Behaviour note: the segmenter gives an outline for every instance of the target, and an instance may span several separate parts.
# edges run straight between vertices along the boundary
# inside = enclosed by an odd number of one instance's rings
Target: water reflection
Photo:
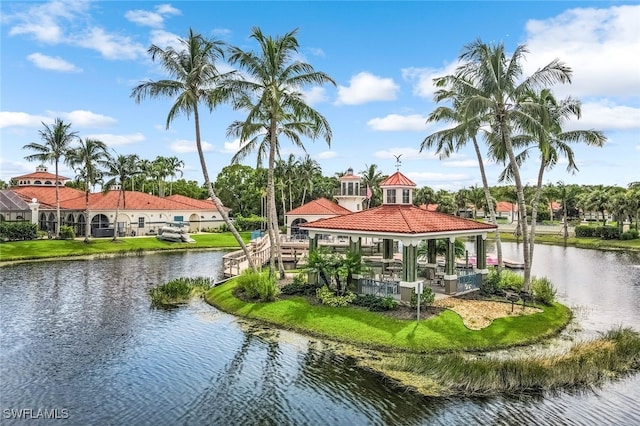
[[[180,276],[217,276],[222,254],[214,252],[162,254],[128,258],[25,264],[2,268],[0,278],[0,408],[68,408],[71,417],[66,424],[356,424],[529,424],[544,420],[544,424],[640,424],[640,416],[636,402],[640,397],[640,380],[637,376],[603,386],[593,392],[506,398],[427,398],[399,389],[367,371],[355,367],[352,359],[332,352],[319,343],[295,334],[257,326],[226,315],[200,301],[172,310],[151,309],[147,290],[158,284]],[[584,320],[584,334],[605,330],[620,322],[640,329],[638,316],[640,263],[636,255],[602,253],[541,246],[536,248],[534,274],[547,275],[559,289],[560,298],[572,305],[589,307],[580,315]],[[506,257],[516,257],[517,245],[505,245]],[[23,424],[4,418],[2,424]]]

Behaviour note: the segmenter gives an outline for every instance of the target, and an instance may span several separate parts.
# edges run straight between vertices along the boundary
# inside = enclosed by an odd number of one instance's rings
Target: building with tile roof
[[[393,260],[394,241],[402,243],[402,278],[399,284],[402,299],[410,298],[411,294],[421,281],[417,277],[417,248],[420,243],[426,240],[429,247],[428,265],[435,267],[435,240],[440,239],[448,239],[444,280],[446,293],[453,294],[459,291],[455,267],[454,242],[456,237],[475,237],[479,273],[484,276],[488,273],[486,266],[486,234],[495,230],[498,226],[416,207],[412,203],[415,183],[398,171],[380,184],[383,194],[383,205],[371,209],[324,218],[300,224],[299,228],[307,231],[310,241],[310,249],[316,249],[319,236],[348,236],[352,249],[360,250],[360,245],[363,239],[382,239],[384,244],[383,253],[383,262]]]
[[[190,232],[196,232],[208,228],[216,228],[223,224],[222,216],[211,200],[198,200],[179,195],[160,197],[137,191],[128,191],[112,190],[105,193],[101,192],[90,193],[88,197],[89,214],[92,236],[109,236],[117,228],[119,235],[142,235],[155,232],[169,222],[179,222],[188,224]],[[54,231],[56,226],[56,203],[55,186],[50,182],[55,182],[55,177],[36,183],[39,179],[46,179],[46,170],[37,170],[37,172],[13,178],[17,185],[0,191],[0,220],[13,221],[28,221],[38,224],[41,230]],[[85,192],[71,187],[59,186],[58,190],[61,213],[61,224],[74,227],[77,236],[85,236],[87,198]],[[68,178],[60,177],[58,182],[63,182]],[[118,209],[118,218],[114,217]]]

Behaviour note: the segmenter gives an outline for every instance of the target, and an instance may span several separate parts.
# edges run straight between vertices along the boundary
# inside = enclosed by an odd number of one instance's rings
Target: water
[[[88,261],[62,261],[15,265],[0,269],[0,424],[24,424],[24,420],[10,420],[10,410],[31,409],[30,416],[37,416],[37,410],[67,410],[68,418],[63,424],[128,425],[210,424],[239,425],[308,425],[538,424],[565,425],[640,424],[640,377],[636,375],[590,391],[529,396],[484,398],[429,398],[396,389],[374,375],[355,367],[353,361],[323,349],[320,343],[296,334],[256,326],[220,312],[199,300],[174,310],[151,309],[147,290],[158,284],[180,276],[218,276],[222,253],[214,252],[190,252]],[[560,299],[579,311],[580,335],[593,335],[619,324],[640,329],[640,259],[637,254],[609,253],[540,245],[535,251],[534,274],[547,276],[558,286]],[[505,257],[516,258],[519,248],[514,244],[505,244]],[[47,422],[41,419],[29,422],[35,424]]]

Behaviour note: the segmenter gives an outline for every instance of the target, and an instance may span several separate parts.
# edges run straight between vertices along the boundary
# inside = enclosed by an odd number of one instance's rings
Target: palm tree
[[[89,214],[89,198],[90,190],[102,179],[102,172],[99,168],[104,165],[108,156],[106,145],[101,141],[89,138],[79,139],[79,146],[69,151],[67,155],[67,160],[70,165],[75,168],[77,174],[78,180],[82,181],[85,193],[85,235],[84,242],[89,244],[89,238],[91,231],[91,222]]]
[[[44,142],[43,144],[31,143],[24,146],[23,149],[29,149],[37,153],[25,157],[26,161],[52,162],[55,166],[55,175],[56,219],[55,235],[57,239],[59,235],[60,219],[59,184],[58,185],[59,174],[59,165],[60,159],[66,155],[72,142],[77,138],[77,133],[70,131],[71,123],[64,123],[60,118],[56,118],[52,127],[47,126],[46,124],[42,123],[45,129],[39,131],[41,138]]]
[[[267,183],[268,205],[268,228],[272,247],[270,261],[270,271],[276,270],[274,254],[278,257],[278,268],[282,278],[284,273],[277,230],[277,222],[274,179],[275,162],[279,155],[279,136],[283,135],[304,150],[300,137],[304,136],[313,139],[324,136],[325,141],[330,144],[331,130],[327,120],[317,111],[306,104],[300,89],[311,84],[336,83],[327,74],[317,71],[309,64],[295,60],[299,46],[295,30],[278,37],[265,36],[259,28],[253,27],[251,36],[260,46],[259,52],[247,52],[237,47],[230,48],[230,62],[239,66],[246,78],[227,80],[227,87],[235,101],[235,108],[248,110],[247,118],[242,122],[235,122],[230,127],[230,132],[239,136],[243,146],[235,158],[238,159],[258,147],[258,154],[268,154],[268,179]]]
[[[299,161],[297,178],[300,185],[302,185],[303,191],[301,202],[302,206],[305,202],[307,193],[311,194],[314,189],[314,180],[315,176],[322,173],[321,168],[318,162],[314,160],[307,154],[307,155]]]
[[[178,40],[184,49],[178,51],[171,47],[163,49],[153,44],[147,51],[154,62],[157,58],[165,70],[173,79],[145,82],[135,87],[131,95],[137,103],[148,97],[168,97],[175,100],[169,111],[166,121],[167,130],[176,116],[184,113],[188,118],[193,114],[195,127],[196,145],[204,178],[205,184],[212,200],[227,226],[234,236],[245,254],[250,268],[257,271],[252,258],[242,238],[226,213],[221,202],[214,192],[207,169],[202,148],[198,105],[202,102],[212,111],[223,99],[217,85],[230,75],[220,73],[216,67],[216,63],[223,55],[223,43],[217,40],[208,39],[190,29],[188,38]]]
[[[113,242],[117,241],[118,233],[118,220],[120,204],[120,199],[123,198],[123,206],[126,210],[126,192],[124,186],[126,180],[132,178],[137,172],[137,168],[136,164],[138,159],[137,155],[124,155],[116,154],[116,157],[108,155],[104,163],[105,168],[104,175],[112,178],[103,184],[103,194],[109,191],[115,186],[119,185],[119,189],[114,222],[114,231]]]
[[[528,156],[531,149],[536,149],[540,154],[540,163],[536,188],[532,205],[532,212],[530,246],[530,256],[533,256],[538,205],[542,194],[544,172],[553,168],[562,156],[568,160],[566,171],[572,173],[578,170],[570,143],[582,142],[588,145],[602,147],[607,138],[601,132],[593,130],[583,130],[563,131],[563,124],[572,117],[579,119],[581,115],[581,105],[579,101],[569,97],[557,102],[550,89],[542,89],[539,93],[531,91],[525,94],[521,104],[527,120],[535,116],[542,125],[542,132],[535,134],[526,134],[513,137],[520,145],[530,145],[515,157],[520,165]],[[501,176],[512,176],[512,168],[509,164]],[[498,145],[494,148],[499,150],[505,146]],[[521,128],[526,129],[524,123]],[[497,157],[504,156],[498,153]]]
[[[428,122],[439,122],[452,123],[452,127],[433,133],[425,138],[420,147],[420,151],[436,147],[436,153],[441,158],[447,158],[464,146],[470,139],[473,144],[479,168],[491,224],[497,225],[494,205],[485,171],[484,162],[477,138],[478,133],[482,131],[482,126],[487,117],[483,117],[482,113],[470,117],[465,110],[464,99],[464,92],[467,88],[472,86],[472,82],[453,76],[446,76],[435,79],[435,85],[440,88],[435,95],[435,102],[452,101],[452,107],[441,106],[435,109],[428,117]],[[499,271],[503,268],[500,232],[495,232],[495,240]]]
[[[467,118],[486,117],[496,141],[504,147],[513,170],[513,176],[517,193],[518,206],[521,216],[520,225],[523,235],[524,281],[524,290],[529,292],[532,260],[530,255],[523,185],[511,138],[514,127],[526,123],[528,133],[543,134],[543,126],[534,116],[527,120],[521,104],[524,94],[535,89],[557,83],[570,83],[571,69],[563,63],[556,59],[527,77],[523,76],[522,62],[527,51],[526,45],[518,45],[509,59],[507,58],[503,44],[489,45],[479,39],[466,46],[459,58],[463,64],[456,70],[455,76],[446,78],[445,84],[455,88],[455,92],[462,95],[463,109]]]
[[[179,174],[180,178],[184,175],[182,169],[185,165],[183,161],[174,156],[165,159],[165,166],[166,164],[168,174],[171,179],[170,184],[170,196],[172,194],[173,179]]]
[[[371,192],[371,196],[367,200],[367,209],[371,207],[372,201],[380,191],[379,185],[384,180],[384,176],[376,164],[369,165],[365,164],[365,169],[359,172],[362,177],[362,186],[368,188]]]

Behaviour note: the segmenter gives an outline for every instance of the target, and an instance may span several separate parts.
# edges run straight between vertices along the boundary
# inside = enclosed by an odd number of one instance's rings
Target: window
[[[354,195],[353,188],[353,184],[354,183],[350,182],[348,184],[348,195]]]
[[[138,220],[138,228],[144,228],[145,224],[145,218],[143,217],[139,217]]]
[[[403,205],[404,204],[409,204],[410,202],[410,190],[408,189],[403,189],[402,198]]]
[[[387,203],[390,204],[395,204],[396,202],[396,190],[394,189],[388,189],[387,192]]]

